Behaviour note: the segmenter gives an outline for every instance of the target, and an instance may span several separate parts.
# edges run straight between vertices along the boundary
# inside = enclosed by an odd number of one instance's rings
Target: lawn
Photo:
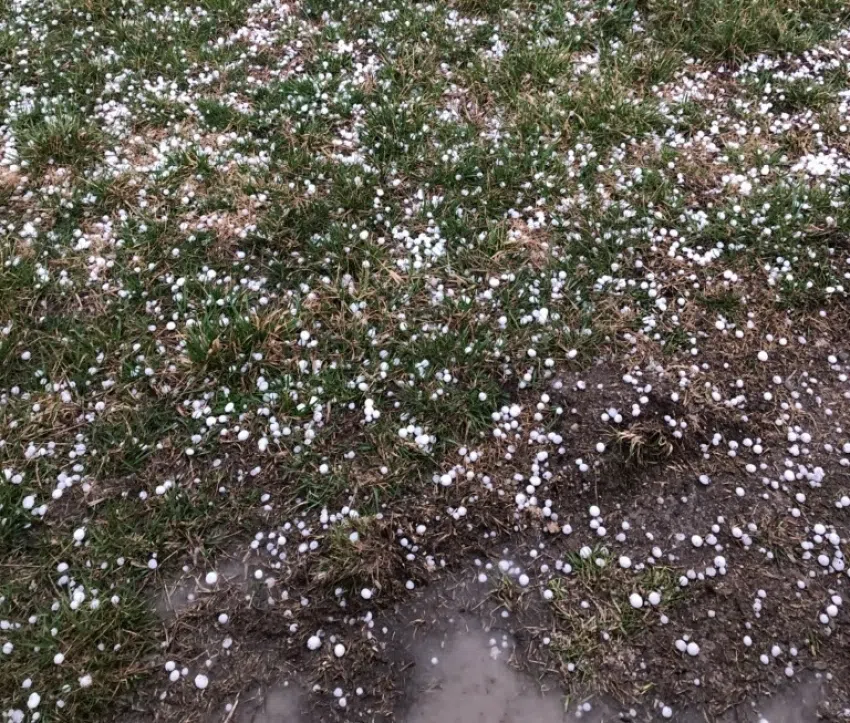
[[[602,692],[658,712],[698,705],[711,712],[814,671],[835,679],[828,716],[850,704],[846,550],[850,520],[850,6],[840,0],[551,0],[335,0],[15,0],[0,13],[0,721],[228,720],[248,690],[290,679],[307,692],[317,720],[401,720],[405,670],[373,635],[373,621],[456,575],[469,577],[489,603],[510,611],[541,664],[571,696]],[[186,593],[177,610],[162,602],[169,589]]]

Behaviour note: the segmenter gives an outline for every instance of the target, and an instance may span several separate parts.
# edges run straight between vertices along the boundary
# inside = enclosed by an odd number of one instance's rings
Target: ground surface
[[[847,552],[850,510],[850,8],[841,0],[406,1],[153,0],[14,0],[0,8],[0,710],[3,721],[426,721],[559,719],[841,720],[850,717],[850,657]]]

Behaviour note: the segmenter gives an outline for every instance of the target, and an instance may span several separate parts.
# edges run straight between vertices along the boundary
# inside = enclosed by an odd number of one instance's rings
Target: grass
[[[799,53],[833,34],[834,22],[840,23],[846,20],[847,9],[842,3],[831,0],[819,0],[812,2],[753,0],[694,0],[685,4],[658,0],[648,0],[646,7],[662,42],[679,47],[701,57],[731,61],[739,61],[757,53]]]
[[[16,121],[16,137],[20,146],[20,158],[37,172],[49,165],[71,167],[79,172],[83,171],[85,164],[94,158],[100,149],[100,140],[97,128],[87,124],[79,114],[60,109],[42,117],[26,116]]]
[[[662,464],[674,453],[674,446],[665,431],[651,424],[633,424],[626,429],[613,431],[612,443],[620,452],[626,465],[632,465],[639,467],[658,465]]]
[[[775,318],[813,320],[846,306],[848,213],[846,5],[835,0],[642,0],[624,3],[463,0],[439,4],[328,2],[283,3],[59,0],[0,9],[0,141],[0,618],[0,645],[14,645],[0,675],[0,711],[26,710],[25,680],[41,695],[40,721],[106,720],[162,683],[160,659],[178,629],[158,620],[150,603],[163,583],[252,540],[280,590],[305,603],[280,627],[320,628],[341,609],[368,610],[360,590],[373,587],[380,605],[390,605],[443,569],[463,566],[466,552],[539,519],[514,503],[531,476],[543,475],[537,502],[585,492],[591,482],[557,477],[584,452],[581,428],[564,421],[588,410],[558,386],[566,379],[650,358],[675,374],[694,374],[694,349],[725,348],[733,329],[776,329]],[[622,641],[642,634],[646,616],[627,605],[630,591],[664,590],[665,605],[676,602],[676,576],[666,568],[626,575],[606,541],[586,559],[570,548],[571,577],[545,580],[556,601],[558,648],[570,662],[598,652],[603,631]],[[673,443],[659,422],[641,418],[600,435],[627,468],[669,469]],[[186,685],[169,688],[190,720],[225,702]],[[593,613],[573,615],[578,593],[596,601]],[[529,593],[503,582],[506,601]]]
[[[652,567],[635,576],[625,572],[609,556],[606,550],[597,546],[589,557],[570,555],[568,560],[572,568],[572,575],[556,579],[550,583],[555,617],[553,646],[564,666],[571,665],[570,673],[578,672],[581,685],[587,685],[592,673],[594,663],[600,656],[613,655],[616,647],[638,641],[653,623],[653,608],[636,609],[629,603],[629,596],[636,591],[646,600],[650,592],[657,592],[661,597],[660,610],[668,612],[686,599],[673,570],[666,567]]]

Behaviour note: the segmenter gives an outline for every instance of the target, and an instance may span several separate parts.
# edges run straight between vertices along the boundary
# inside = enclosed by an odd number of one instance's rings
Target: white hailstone
[[[699,645],[693,641],[688,643],[686,649],[689,656],[694,657],[698,655],[700,651]]]
[[[589,509],[589,513],[592,517],[596,518],[600,516],[601,515],[601,511],[599,507],[595,505],[592,505]]]
[[[672,718],[673,713],[672,709],[668,706],[664,706],[662,709],[662,715],[665,719],[669,719]]]
[[[345,645],[339,643],[334,646],[334,655],[338,658],[343,657],[346,651]]]
[[[223,625],[227,624],[229,620],[229,616],[225,613],[221,613],[220,615],[219,613],[218,620],[219,624]]]
[[[53,661],[55,665],[60,665],[64,662],[65,656],[61,653],[62,652],[58,653],[54,656]]]
[[[318,635],[314,635],[309,638],[307,642],[307,646],[310,651],[318,650],[321,646],[321,640]]]
[[[7,642],[2,646],[2,650],[3,654],[7,655],[11,655],[14,649],[14,645],[10,642]]]
[[[661,596],[658,592],[654,591],[648,595],[648,601],[652,606],[656,606],[660,604],[661,600]]]
[[[207,573],[206,572],[205,581],[207,585],[212,586],[216,584],[218,579],[218,575],[215,571],[211,571]]]
[[[752,638],[748,635],[747,635],[743,637],[743,642],[746,647],[751,647],[753,643]]]
[[[639,609],[643,607],[643,599],[641,595],[637,593],[632,593],[629,598],[630,605],[635,609]]]
[[[147,564],[148,568],[152,570],[156,570],[158,566],[158,562],[157,562],[156,558],[150,558]]]
[[[548,601],[552,600],[554,596],[554,595],[553,591],[549,589],[545,589],[543,592],[543,598]]]
[[[619,563],[622,569],[628,569],[631,567],[632,563],[631,559],[626,556],[621,556],[619,559]]]
[[[596,444],[596,450],[599,454],[604,452],[606,447],[604,443],[600,442]]]
[[[197,689],[203,690],[207,688],[209,681],[207,676],[203,674],[197,674],[194,680],[194,683]]]
[[[691,542],[693,546],[698,548],[702,546],[703,544],[703,538],[699,535],[693,535],[691,539]]]
[[[86,527],[81,527],[74,530],[73,535],[73,539],[78,542],[80,542],[85,538],[86,532]]]
[[[838,609],[836,605],[830,604],[826,609],[827,615],[832,618],[836,617],[838,614]]]
[[[93,681],[91,674],[86,674],[78,678],[79,685],[83,688],[87,688],[91,686]]]
[[[41,699],[40,695],[36,692],[34,692],[29,695],[27,702],[27,707],[31,710],[33,710],[39,706]]]
[[[678,651],[684,653],[687,649],[687,643],[681,639],[677,639],[675,642],[675,646]]]
[[[176,668],[176,663],[173,661],[167,661],[164,667],[166,671],[167,672],[171,672],[175,670]]]
[[[830,558],[826,555],[824,554],[820,554],[817,559],[819,564],[824,567],[828,567],[830,562]]]
[[[361,591],[361,596],[364,600],[368,600],[372,598],[373,593],[371,589],[367,588],[363,588]]]
[[[762,362],[766,362],[768,359],[768,355],[766,351],[762,350],[763,351],[759,351],[757,356],[758,360]]]
[[[518,579],[520,586],[524,587],[528,586],[530,580],[527,574],[521,574]]]

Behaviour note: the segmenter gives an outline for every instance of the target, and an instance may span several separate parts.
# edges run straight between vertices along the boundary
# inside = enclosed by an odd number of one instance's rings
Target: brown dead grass
[[[509,255],[517,253],[524,257],[531,266],[538,270],[544,268],[550,259],[552,250],[551,237],[547,229],[531,229],[524,219],[514,219],[509,223],[506,243],[503,251],[492,258],[497,264],[502,254]]]

